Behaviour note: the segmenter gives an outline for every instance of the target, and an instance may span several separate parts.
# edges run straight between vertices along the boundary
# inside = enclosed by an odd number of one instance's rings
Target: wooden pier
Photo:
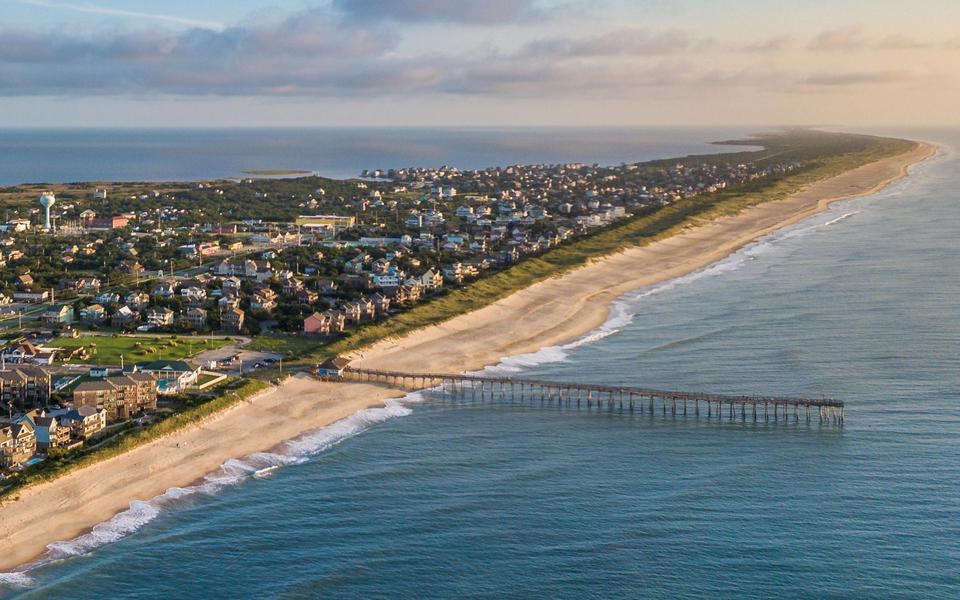
[[[636,411],[642,414],[687,415],[747,420],[801,421],[811,422],[815,414],[820,422],[841,425],[844,419],[844,404],[841,400],[766,396],[732,395],[667,391],[642,388],[471,375],[412,373],[345,367],[340,376],[327,378],[385,385],[394,388],[406,390],[423,390],[432,389],[458,397],[476,400],[510,399],[555,403],[562,406],[592,407]]]

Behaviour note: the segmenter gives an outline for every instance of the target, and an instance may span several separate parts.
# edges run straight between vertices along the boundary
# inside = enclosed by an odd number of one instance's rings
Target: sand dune
[[[625,292],[684,275],[717,261],[756,238],[825,209],[831,201],[872,193],[905,174],[908,166],[933,154],[936,149],[922,144],[909,153],[874,163],[817,183],[785,200],[760,205],[736,216],[724,218],[657,243],[598,260],[567,275],[536,284],[490,306],[399,339],[381,342],[355,359],[364,366],[414,371],[452,372],[478,369],[503,357],[569,341],[604,323],[610,303]],[[22,491],[18,500],[0,507],[1,570],[11,569],[43,554],[48,543],[72,538],[127,508],[131,500],[153,498],[171,487],[189,485],[229,459],[276,447],[281,442],[341,419],[395,394],[381,388],[357,384],[324,384],[304,378],[290,378],[280,385],[193,427],[133,451],[79,471],[54,482]]]

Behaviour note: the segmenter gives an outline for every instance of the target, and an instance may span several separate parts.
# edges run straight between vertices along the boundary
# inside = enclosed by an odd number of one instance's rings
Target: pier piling
[[[485,401],[510,398],[521,402],[532,401],[553,404],[555,398],[558,407],[574,404],[580,408],[585,398],[587,409],[602,408],[605,401],[608,410],[639,410],[640,414],[653,415],[658,401],[665,417],[669,401],[671,415],[675,417],[678,412],[678,400],[683,417],[688,415],[691,401],[694,416],[700,417],[701,402],[705,404],[707,418],[711,420],[715,413],[722,420],[726,403],[728,420],[733,421],[738,411],[741,421],[746,422],[748,405],[754,422],[758,421],[761,404],[764,421],[770,422],[771,410],[774,422],[779,422],[782,414],[783,422],[790,423],[791,411],[794,423],[800,423],[802,410],[805,422],[810,423],[814,408],[821,424],[842,425],[845,417],[843,401],[831,399],[810,399],[793,397],[745,396],[701,393],[671,392],[644,388],[568,382],[551,382],[539,380],[473,375],[410,373],[348,367],[343,372],[342,380],[381,384],[405,390],[434,388],[455,398]]]

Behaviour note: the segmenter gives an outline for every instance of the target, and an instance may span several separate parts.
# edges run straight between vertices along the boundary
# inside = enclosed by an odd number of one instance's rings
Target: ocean
[[[960,302],[960,131],[923,131],[912,135],[941,144],[941,154],[878,194],[835,204],[829,211],[764,238],[705,270],[621,298],[604,327],[570,344],[504,360],[488,372],[672,389],[836,397],[846,401],[846,425],[714,420],[502,402],[450,402],[416,396],[362,413],[291,443],[281,452],[233,460],[201,484],[140,503],[85,536],[54,545],[48,562],[25,573],[0,575],[4,598],[370,598],[374,597],[731,598],[955,598],[960,596]]]
[[[357,178],[363,169],[450,165],[470,169],[526,163],[596,163],[607,165],[697,154],[740,151],[743,146],[717,146],[708,142],[745,137],[747,130],[741,128],[658,128],[333,128],[169,129],[0,129],[0,185],[97,181],[176,181],[242,177],[247,170],[298,169],[333,178]]]

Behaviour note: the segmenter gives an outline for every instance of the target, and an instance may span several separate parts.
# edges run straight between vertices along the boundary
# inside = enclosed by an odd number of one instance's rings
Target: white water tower
[[[40,203],[45,209],[45,222],[44,226],[45,230],[50,231],[52,230],[51,221],[51,217],[50,213],[51,207],[55,204],[56,200],[55,195],[51,192],[48,191],[43,193],[40,198]]]

